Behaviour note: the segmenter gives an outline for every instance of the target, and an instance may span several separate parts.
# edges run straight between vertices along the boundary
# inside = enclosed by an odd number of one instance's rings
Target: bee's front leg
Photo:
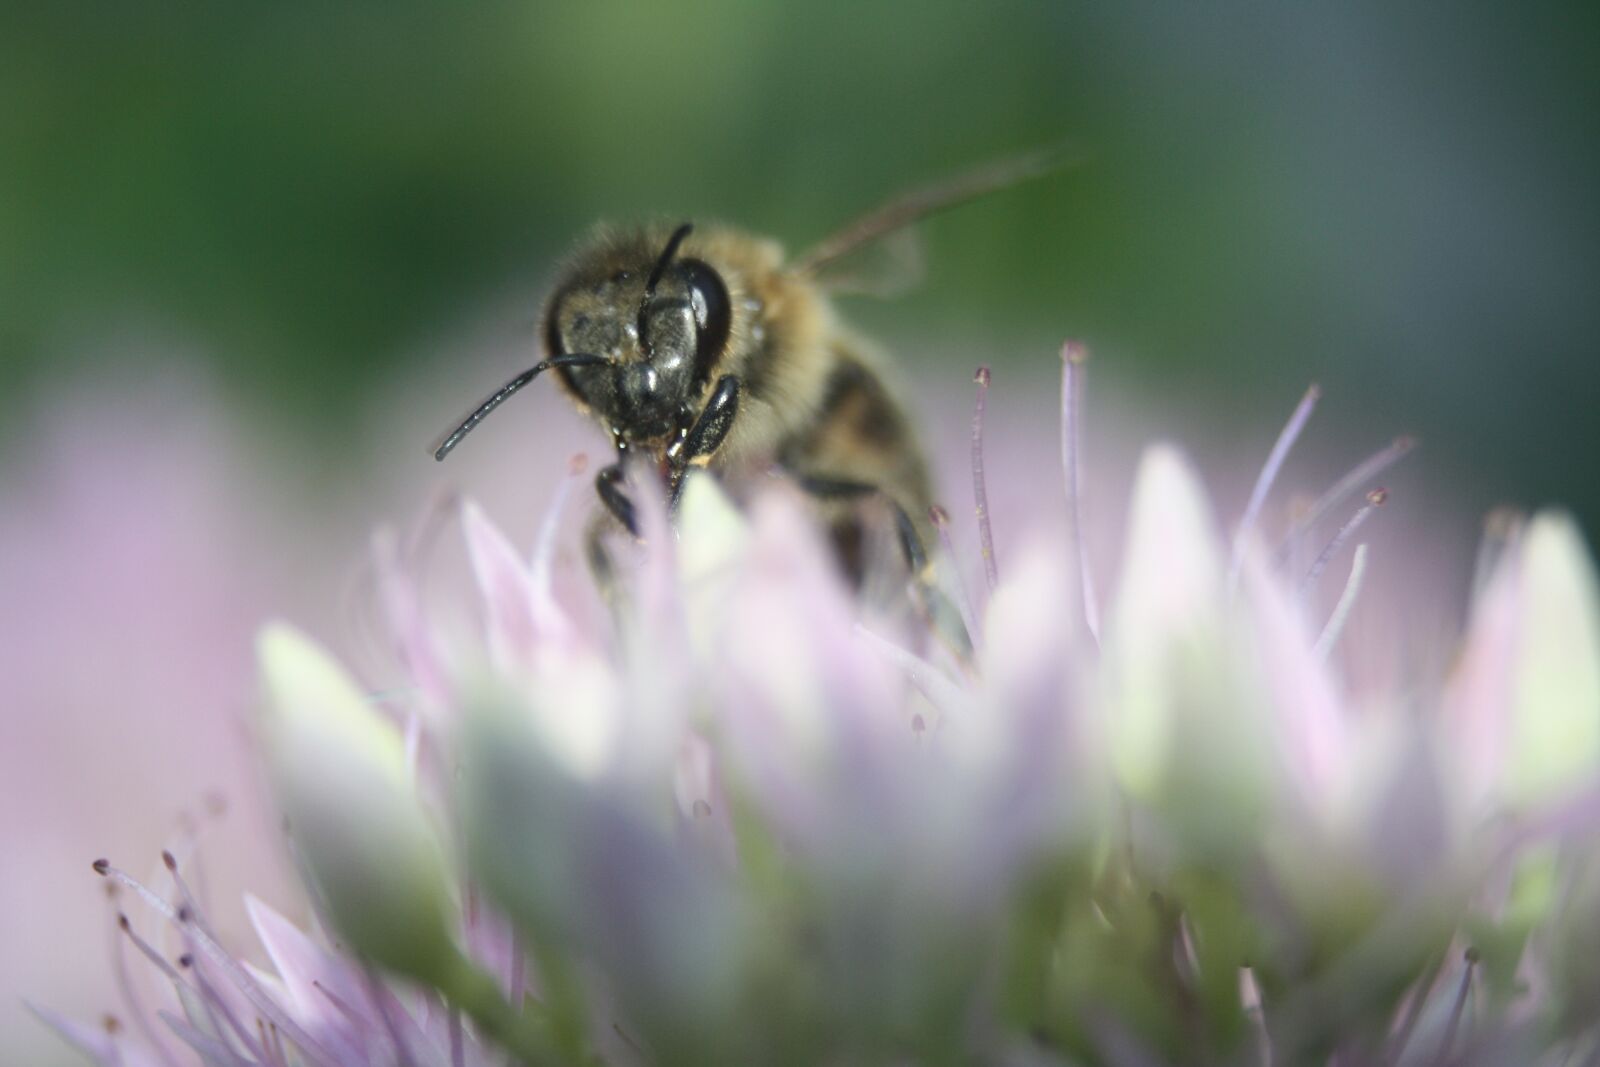
[[[639,528],[636,509],[633,503],[619,487],[624,477],[621,463],[614,463],[600,470],[597,475],[595,483],[597,494],[605,507],[629,532],[635,538],[639,537]]]
[[[685,477],[692,466],[705,466],[727,437],[737,413],[741,386],[740,379],[732,375],[726,375],[718,380],[715,390],[689,431],[680,449],[672,458],[669,480],[669,504],[675,507],[681,492]]]
[[[620,487],[623,480],[622,464],[618,462],[601,469],[596,476],[595,488],[607,514],[595,513],[588,524],[585,536],[586,556],[591,575],[604,600],[616,614],[622,609],[614,562],[606,542],[614,527],[611,520],[618,522],[637,540],[639,533],[636,506]]]

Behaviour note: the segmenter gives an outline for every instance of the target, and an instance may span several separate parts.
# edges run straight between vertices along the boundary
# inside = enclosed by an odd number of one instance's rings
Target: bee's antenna
[[[591,366],[611,364],[611,360],[602,356],[591,354],[567,354],[542,361],[530,369],[514,377],[489,397],[478,407],[438,445],[433,454],[436,461],[441,461],[454,449],[457,444],[503,402],[546,370],[557,367]]]
[[[693,223],[685,222],[674,230],[648,277],[643,299],[647,301],[652,298],[665,270],[670,264],[682,243],[692,231]]]
[[[682,243],[693,229],[692,223],[685,222],[674,230],[648,276],[644,292],[641,298],[637,315],[637,334],[646,353],[650,351],[646,325],[646,313],[658,285],[666,269],[670,264]]]

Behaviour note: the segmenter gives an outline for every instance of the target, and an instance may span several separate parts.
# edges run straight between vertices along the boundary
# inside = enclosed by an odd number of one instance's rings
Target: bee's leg
[[[822,477],[798,476],[798,483],[803,490],[821,500],[858,501],[873,497],[881,499],[891,510],[901,548],[920,607],[935,630],[963,660],[970,660],[973,650],[972,638],[954,605],[938,586],[934,567],[915,524],[903,506],[891,495],[878,486],[863,482]]]
[[[683,483],[690,467],[705,465],[727,437],[737,413],[741,384],[737,376],[725,375],[719,379],[711,397],[691,428],[672,466],[669,487],[669,505],[675,507],[681,492]]]
[[[591,578],[606,604],[615,612],[618,606],[618,591],[616,581],[616,572],[611,552],[606,543],[606,537],[612,527],[607,515],[595,513],[585,529],[585,555]]]
[[[605,539],[614,530],[613,519],[618,522],[634,537],[638,537],[637,513],[633,503],[620,488],[623,477],[622,465],[618,463],[600,469],[594,485],[605,510],[594,514],[585,531],[585,553],[591,576],[602,596],[614,615],[620,612],[620,592],[616,580],[616,568]]]
[[[639,528],[635,506],[619,487],[624,477],[620,462],[601,469],[596,476],[596,491],[605,508],[622,523],[632,536],[639,537]]]
[[[908,567],[914,577],[920,576],[929,566],[926,549],[908,513],[890,494],[869,483],[820,477],[800,476],[797,482],[807,493],[822,500],[858,501],[873,497],[881,499],[890,509],[893,516],[901,549]]]

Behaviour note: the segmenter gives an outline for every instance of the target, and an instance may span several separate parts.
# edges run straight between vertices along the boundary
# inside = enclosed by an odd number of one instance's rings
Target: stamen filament
[[[269,1051],[271,1067],[288,1067],[286,1054],[276,1028],[258,1017],[257,1025],[260,1032],[263,1046]]]
[[[1340,599],[1313,648],[1313,654],[1319,659],[1325,659],[1339,638],[1361,589],[1366,563],[1367,545],[1361,542],[1355,549],[1350,573]]]
[[[134,932],[126,915],[119,915],[119,926],[122,931],[134,944],[136,948],[150,962],[170,981],[176,983],[184,981],[181,976],[159,951]]]
[[[176,925],[189,927],[193,932],[195,944],[229,977],[251,1003],[314,1063],[329,1067],[337,1067],[334,1057],[288,1015],[205,929],[185,919],[178,909],[122,870],[101,859],[93,864],[96,872],[133,892],[155,911]]]
[[[223,1041],[206,1033],[193,1025],[187,1020],[165,1009],[158,1011],[158,1016],[188,1045],[197,1052],[207,1064],[230,1064],[239,1067],[248,1067],[247,1063]]]
[[[991,378],[990,367],[982,364],[973,376],[977,387],[972,429],[971,460],[973,478],[975,510],[980,540],[980,548],[989,592],[993,595],[998,583],[997,567],[990,522],[983,462],[983,423],[987,393]]]
[[[128,971],[126,951],[123,944],[124,935],[133,941],[147,958],[151,958],[173,981],[179,980],[177,972],[151,948],[134,934],[127,916],[119,912],[117,919],[118,932],[113,935],[113,966],[117,986],[134,1024],[166,1067],[178,1067],[178,1062],[170,1047],[150,1023],[150,1017],[146,1014],[142,999],[138,994]]]
[[[1443,967],[1446,955],[1443,951],[1436,955],[1426,971],[1413,987],[1405,1006],[1404,1013],[1398,1025],[1394,1030],[1394,1036],[1384,1060],[1388,1064],[1396,1064],[1400,1062],[1405,1049],[1432,995],[1433,987]]]
[[[1276,551],[1276,559],[1280,564],[1289,559],[1298,541],[1309,532],[1320,520],[1352,494],[1364,488],[1376,477],[1407,455],[1417,445],[1414,437],[1402,436],[1366,458],[1314,501],[1306,511],[1296,520]]]
[[[1435,1064],[1442,1065],[1448,1061],[1466,1004],[1471,992],[1473,974],[1479,958],[1478,950],[1469,947],[1464,954],[1465,966],[1444,1034],[1434,1060]]]
[[[1239,969],[1240,1000],[1241,1006],[1254,1034],[1258,1055],[1262,1067],[1272,1067],[1273,1059],[1270,1032],[1265,1022],[1264,1006],[1260,986],[1251,967],[1246,966]]]
[[[1081,470],[1082,466],[1081,411],[1084,371],[1089,354],[1085,345],[1069,340],[1062,347],[1063,372],[1062,387],[1061,449],[1068,518],[1069,553],[1077,557],[1079,574],[1078,585],[1081,615],[1091,638],[1098,647],[1099,637],[1099,610],[1089,562],[1082,518]]]
[[[241,1045],[258,1060],[266,1060],[265,1051],[241,1023],[235,1013],[214,985],[204,974],[202,968],[191,958],[191,971],[200,994],[215,1025],[219,1016],[238,1039]]]
[[[354,1028],[365,1036],[370,1034],[373,1028],[370,1020],[360,1013],[343,998],[328,988],[319,980],[313,980],[312,985],[326,1000],[350,1022]]]
[[[1254,529],[1256,522],[1280,470],[1294,444],[1313,412],[1320,397],[1320,387],[1314,383],[1308,388],[1280,433],[1257,479],[1235,535],[1228,579],[1228,590],[1236,589],[1247,541]]]
[[[394,1048],[398,1067],[417,1067],[415,1058],[403,1037],[400,1029],[393,1016],[394,1005],[392,996],[374,971],[368,968],[366,975],[372,999],[387,1034]]]
[[[904,672],[915,687],[941,712],[960,711],[967,703],[965,694],[960,685],[928,662],[858,623],[855,630],[887,661]]]
[[[1380,488],[1368,494],[1366,504],[1355,513],[1340,529],[1319,555],[1306,575],[1300,583],[1299,592],[1303,595],[1320,577],[1327,565],[1343,545],[1370,516],[1374,510],[1382,505],[1387,499],[1387,491]]]

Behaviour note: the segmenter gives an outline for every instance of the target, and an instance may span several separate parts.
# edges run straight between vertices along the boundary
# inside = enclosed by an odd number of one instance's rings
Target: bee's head
[[[700,258],[678,258],[679,248],[693,228],[685,222],[664,239],[637,253],[610,252],[577,271],[552,299],[544,324],[548,358],[501,387],[455,428],[434,451],[441,460],[498,405],[545,370],[557,367],[572,393],[604,422],[621,445],[667,446],[693,423],[696,405],[728,340],[731,320],[727,287],[718,272]]]
[[[703,260],[677,255],[692,227],[686,223],[677,228],[649,260],[568,286],[553,300],[546,322],[546,342],[553,357],[577,352],[603,357],[604,363],[564,367],[561,372],[574,394],[603,419],[620,440],[630,443],[658,444],[687,429],[729,335],[730,313],[726,286],[717,272]]]

